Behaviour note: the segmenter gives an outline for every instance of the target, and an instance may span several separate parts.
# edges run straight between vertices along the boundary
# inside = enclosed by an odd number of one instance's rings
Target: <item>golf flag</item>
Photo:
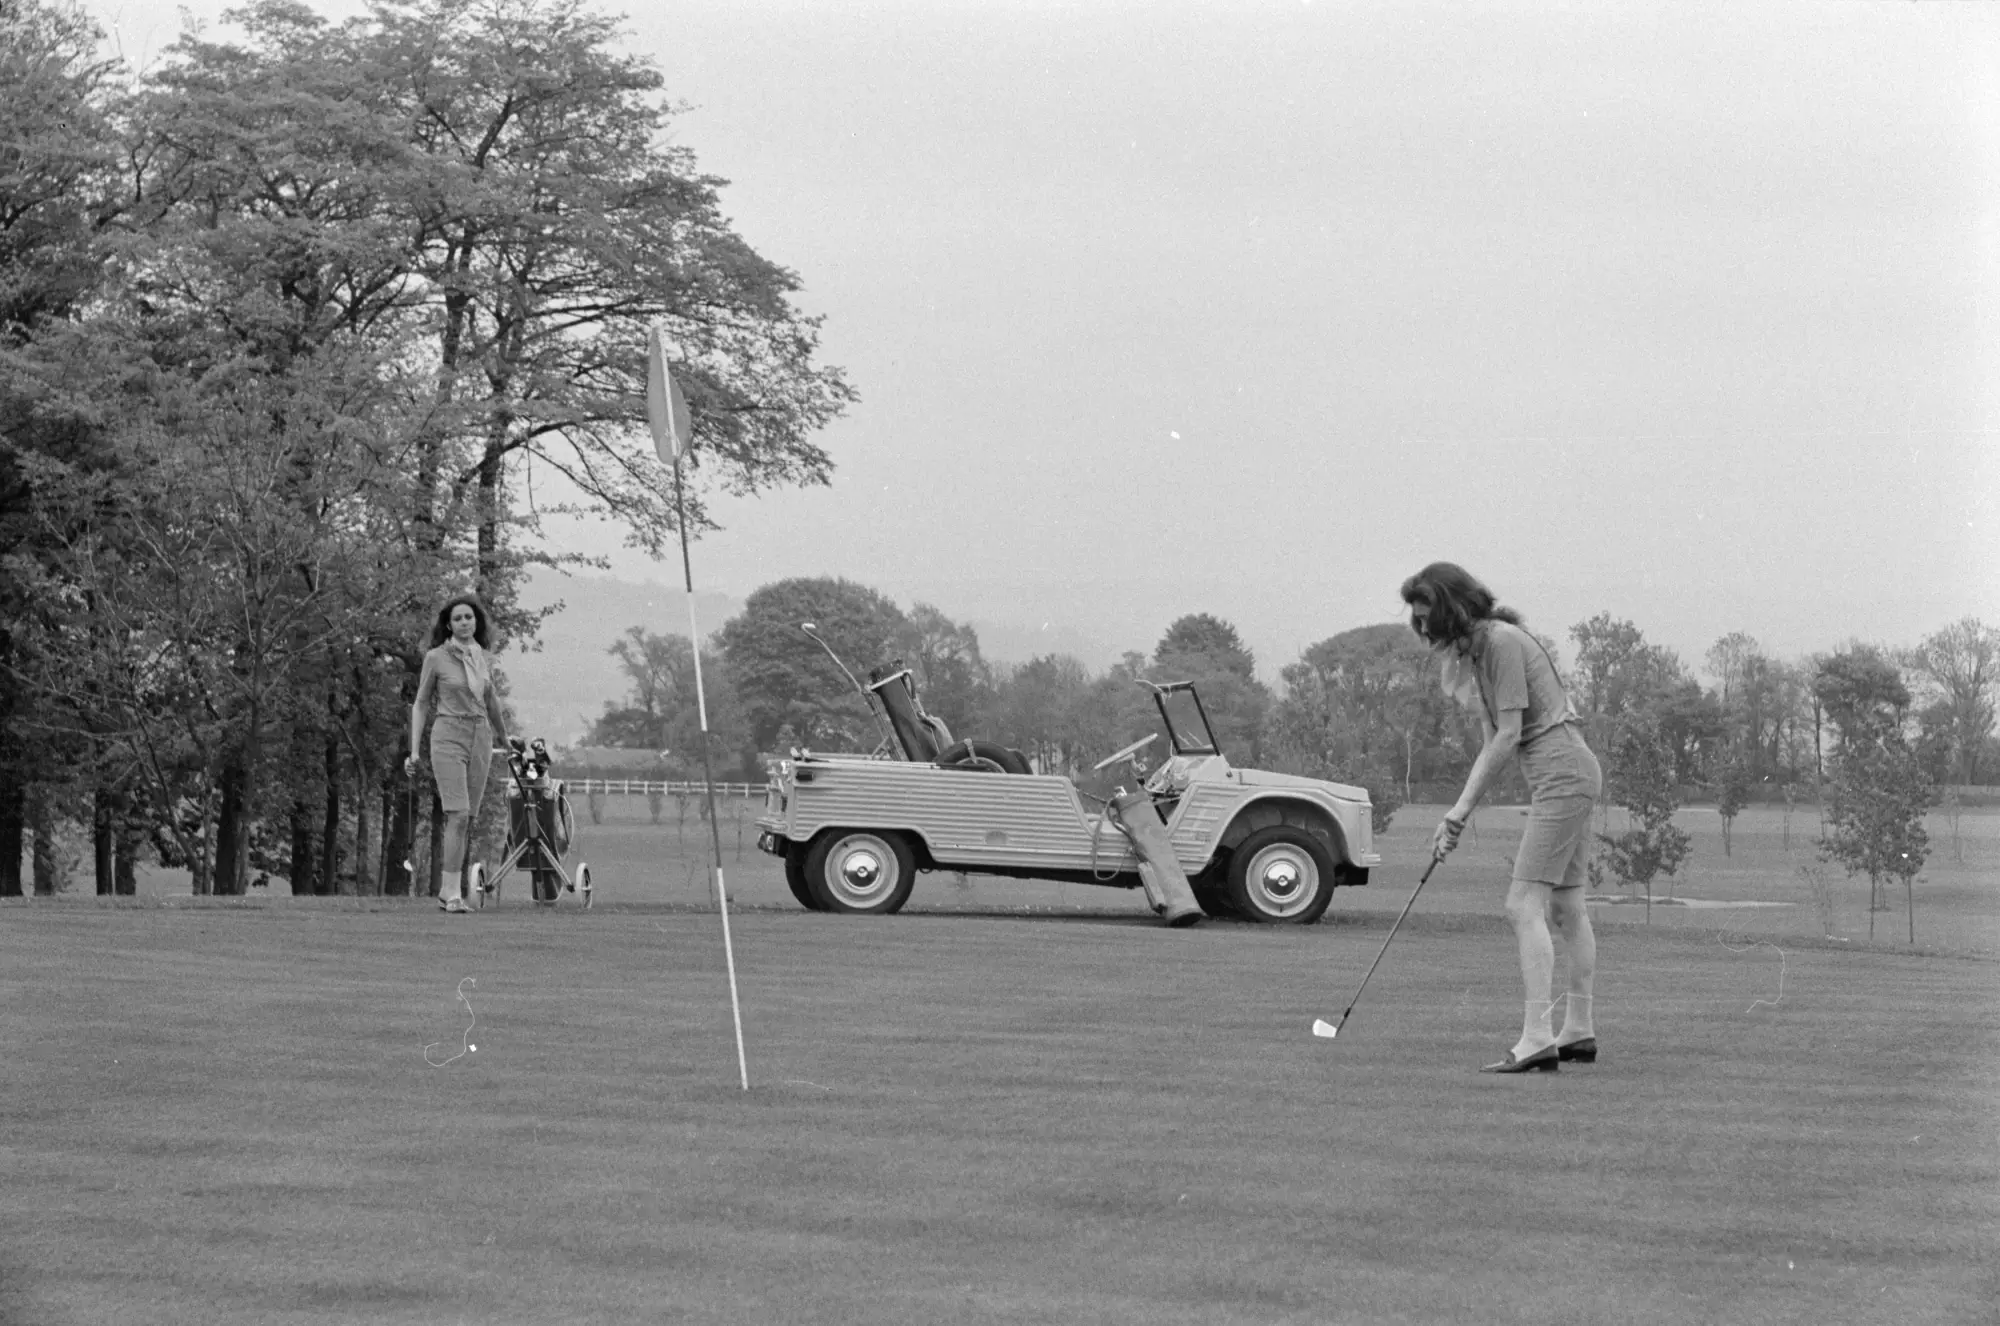
[[[691,446],[691,424],[688,406],[677,382],[673,381],[666,360],[665,342],[660,328],[656,325],[649,331],[647,404],[649,423],[658,455],[664,464],[674,467]]]

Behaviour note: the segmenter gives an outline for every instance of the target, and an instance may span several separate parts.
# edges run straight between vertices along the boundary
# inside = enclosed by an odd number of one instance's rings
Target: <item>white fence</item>
[[[652,781],[636,779],[577,779],[566,781],[566,788],[572,795],[704,795],[703,782],[673,781]],[[749,799],[760,799],[765,795],[766,783],[730,783],[718,782],[713,785],[718,796],[734,796]]]

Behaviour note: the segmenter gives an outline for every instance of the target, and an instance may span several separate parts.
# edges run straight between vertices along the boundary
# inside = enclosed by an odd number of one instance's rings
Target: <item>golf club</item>
[[[1315,1019],[1311,1030],[1316,1037],[1334,1039],[1345,1024],[1373,972],[1380,963],[1403,920],[1408,914],[1423,886],[1444,858],[1442,854],[1434,854],[1430,864],[1424,872],[1397,919],[1376,958],[1369,968],[1349,1005],[1336,1024],[1330,1024],[1322,1019]]]
[[[862,699],[882,738],[883,743],[893,750],[896,743],[884,726],[867,689],[862,686],[824,639],[818,633],[814,622],[802,622],[799,628],[816,641],[850,682]]]

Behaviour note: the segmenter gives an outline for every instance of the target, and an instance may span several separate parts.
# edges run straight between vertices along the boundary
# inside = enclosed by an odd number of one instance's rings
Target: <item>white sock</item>
[[[1594,1037],[1591,996],[1570,993],[1565,996],[1565,1015],[1560,1040],[1571,1042]]]
[[[1515,1049],[1517,1057],[1535,1052],[1551,1044],[1554,1038],[1551,1028],[1551,1004],[1541,1001],[1525,1001],[1524,1006],[1524,1019],[1522,1036]]]

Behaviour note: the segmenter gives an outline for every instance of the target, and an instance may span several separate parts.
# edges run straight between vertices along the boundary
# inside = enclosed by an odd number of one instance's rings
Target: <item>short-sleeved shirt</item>
[[[486,687],[484,703],[474,697],[466,677],[465,666],[445,645],[428,650],[424,657],[416,698],[419,706],[430,700],[434,705],[433,713],[437,718],[472,720],[486,718],[496,732],[505,727],[499,710],[497,695],[490,684]]]
[[[1500,714],[1510,709],[1522,710],[1521,739],[1516,755],[1535,798],[1601,795],[1602,777],[1598,762],[1583,740],[1580,717],[1574,709],[1546,650],[1525,629],[1493,618],[1474,628],[1472,655],[1487,718],[1497,727]]]

